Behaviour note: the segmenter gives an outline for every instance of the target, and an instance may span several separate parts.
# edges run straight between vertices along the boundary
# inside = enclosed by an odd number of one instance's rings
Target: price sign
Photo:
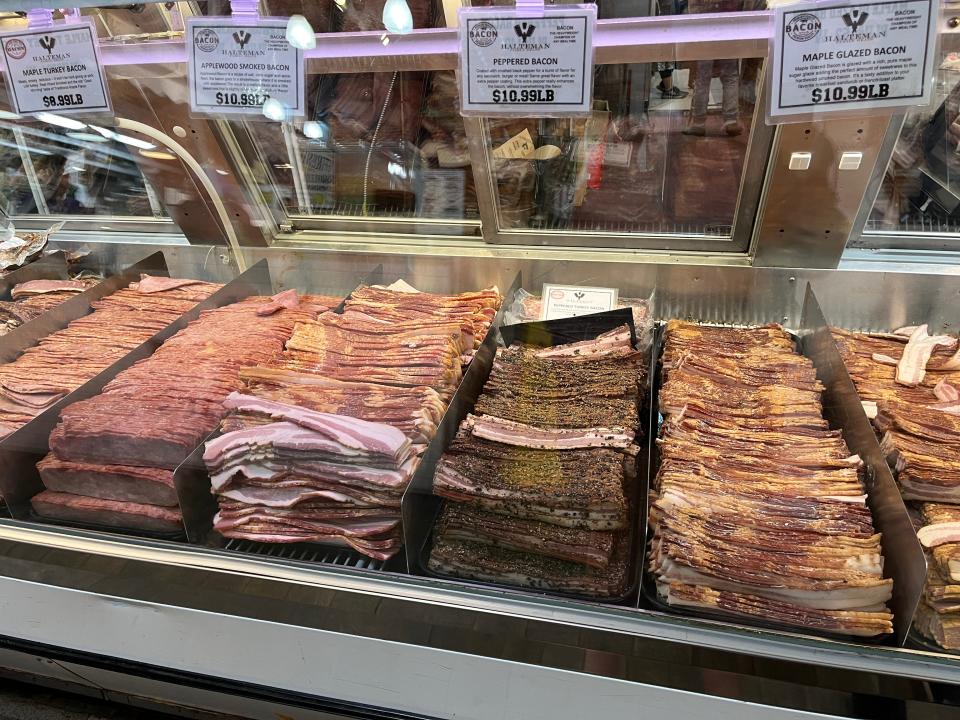
[[[568,286],[549,284],[543,284],[541,319],[547,320],[577,316],[608,311],[617,308],[618,290],[614,288],[574,286]]]
[[[501,8],[468,8],[460,10],[459,33],[460,38],[461,110],[463,115],[508,116],[560,116],[589,114],[592,108],[593,57],[592,36],[596,20],[596,6],[571,6],[563,8],[550,8],[533,15]]]
[[[12,109],[20,115],[46,111],[55,111],[60,114],[108,112],[111,108],[107,87],[99,59],[95,30],[90,22],[35,30],[19,31],[0,35],[0,42]]]
[[[285,37],[286,23],[282,20],[264,19],[252,24],[235,23],[229,18],[198,18],[187,21],[188,69],[191,109],[198,113],[263,115],[264,103],[275,100],[277,112],[285,118],[304,115],[304,77],[303,52],[289,44]]]
[[[864,111],[924,104],[929,103],[932,85],[936,9],[931,0],[898,0],[891,2],[837,5],[806,3],[781,6],[776,9],[770,118],[774,119],[832,112]]]

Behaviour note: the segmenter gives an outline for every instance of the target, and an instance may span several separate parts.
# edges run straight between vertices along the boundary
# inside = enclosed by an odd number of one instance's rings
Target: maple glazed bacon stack
[[[231,412],[220,425],[225,434],[207,443],[204,458],[220,506],[213,526],[223,537],[270,543],[318,543],[348,547],[377,560],[388,560],[401,549],[400,500],[462,377],[462,369],[486,335],[502,300],[496,289],[450,296],[417,292],[402,283],[395,288],[361,287],[347,300],[343,314],[327,313],[316,319],[298,323],[282,354],[241,370],[244,388],[228,397],[224,406]]]
[[[216,284],[191,280],[144,276],[139,281],[91,303],[93,312],[69,323],[67,327],[45,337],[13,361],[0,366],[0,438],[10,434],[154,335],[221,287]]]
[[[213,431],[224,414],[223,399],[240,386],[239,368],[277,356],[298,321],[312,318],[329,306],[330,299],[310,296],[299,298],[291,290],[271,298],[257,296],[207,311],[164,343],[153,354],[120,373],[97,395],[65,407],[50,437],[51,453],[37,465],[46,489],[32,498],[33,510],[42,517],[150,532],[182,532],[182,519],[173,480],[174,469]]]
[[[821,633],[870,637],[893,633],[892,616],[886,605],[891,596],[892,580],[883,578],[880,540],[867,505],[860,458],[850,453],[839,431],[830,430],[821,412],[821,387],[811,362],[796,352],[793,338],[778,325],[745,329],[712,327],[671,320],[666,331],[659,405],[664,420],[658,442],[662,460],[654,485],[649,518],[653,531],[648,561],[660,597],[671,606],[708,610],[735,619],[774,624]]]
[[[833,328],[834,338],[866,410],[878,433],[882,449],[891,465],[927,555],[928,575],[923,598],[915,619],[915,629],[948,650],[960,650],[960,344],[955,336],[929,334],[927,325],[900,328],[892,333],[855,333]]]
[[[626,325],[589,341],[543,348],[519,345],[498,349],[490,376],[479,399],[438,464],[434,481],[434,493],[446,499],[435,528],[428,568],[438,574],[602,598],[623,596],[629,583],[638,437],[642,437],[638,405],[649,367],[641,354],[632,348],[630,327]]]

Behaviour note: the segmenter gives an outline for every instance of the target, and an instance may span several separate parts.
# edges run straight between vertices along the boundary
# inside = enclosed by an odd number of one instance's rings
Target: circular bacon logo
[[[19,38],[13,38],[6,41],[4,45],[4,50],[6,55],[16,60],[24,58],[27,52],[27,47]]]
[[[563,299],[565,296],[565,292],[561,290],[555,289],[551,291],[550,296],[552,299],[557,300]]]

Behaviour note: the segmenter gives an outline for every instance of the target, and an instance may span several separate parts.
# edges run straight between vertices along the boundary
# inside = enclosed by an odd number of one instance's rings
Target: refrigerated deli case
[[[217,292],[40,406],[0,443],[7,514],[0,522],[0,668],[7,675],[145,707],[256,717],[580,718],[589,716],[940,718],[959,712],[960,658],[911,631],[927,567],[893,478],[826,328],[884,333],[926,323],[931,333],[956,336],[960,296],[946,194],[924,193],[927,174],[949,190],[949,133],[956,111],[950,79],[954,20],[945,7],[941,27],[940,111],[909,114],[767,126],[762,112],[770,11],[738,2],[703,15],[660,3],[599,1],[594,111],[588,118],[475,119],[457,113],[455,3],[407,0],[417,33],[384,32],[381,0],[263,3],[263,15],[304,14],[319,34],[316,48],[306,51],[308,115],[284,122],[197,117],[189,112],[181,32],[186,17],[230,13],[226,2],[82,8],[97,24],[115,117],[0,116],[0,139],[7,162],[0,192],[4,214],[21,231],[64,221],[47,249],[65,251],[11,274],[8,279],[59,279],[81,272],[104,280],[0,338],[3,365],[97,308],[102,299],[145,274],[223,284]],[[63,409],[100,395],[119,374],[146,360],[204,310],[289,291],[334,299],[397,280],[431,294],[473,293],[496,286],[504,301],[444,398],[446,407],[401,504],[403,550],[382,560],[337,544],[271,543],[211,533],[213,503],[201,439],[169,475],[184,530],[133,531],[41,517],[31,501],[43,487],[36,470]],[[893,578],[893,632],[879,640],[831,636],[664,606],[647,571],[647,486],[656,470],[658,363],[664,324],[672,320],[741,327],[777,324],[790,331],[824,383],[823,412],[865,462],[868,502],[883,540],[884,578]],[[650,379],[642,384],[636,502],[631,507],[630,581],[617,597],[602,599],[442,576],[424,562],[437,505],[432,493],[435,466],[476,401],[501,338],[534,336],[508,326],[534,310],[543,284],[616,287],[621,299],[641,299],[611,320],[653,340],[639,346]],[[139,424],[136,396],[113,424]],[[519,135],[545,152],[532,156],[510,144]],[[0,19],[4,31],[27,22],[13,11]],[[797,152],[812,154],[808,170],[790,169]],[[857,168],[839,169],[845,152],[861,153]],[[931,236],[930,212],[942,217]]]

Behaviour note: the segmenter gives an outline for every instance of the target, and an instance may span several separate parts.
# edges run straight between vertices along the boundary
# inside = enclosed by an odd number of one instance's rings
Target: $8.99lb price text
[[[83,105],[83,96],[77,92],[73,94],[67,94],[43,96],[42,101],[45,108],[53,108],[77,106]]]

